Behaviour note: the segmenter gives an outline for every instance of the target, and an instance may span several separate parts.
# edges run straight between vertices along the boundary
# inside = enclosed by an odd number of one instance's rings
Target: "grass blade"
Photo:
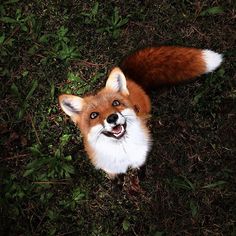
[[[219,181],[203,186],[203,188],[208,189],[219,187],[221,187],[221,186],[226,184],[228,182],[224,181]]]
[[[33,94],[38,85],[38,81],[37,80],[33,80],[31,88],[26,98],[27,101]]]

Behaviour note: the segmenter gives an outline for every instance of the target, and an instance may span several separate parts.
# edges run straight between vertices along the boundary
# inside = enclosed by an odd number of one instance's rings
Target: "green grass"
[[[1,96],[0,117],[0,146],[1,150],[0,169],[1,184],[0,207],[0,235],[161,235],[235,235],[235,94],[235,58],[233,22],[235,9],[231,1],[126,1],[122,4],[115,0],[104,3],[100,1],[29,1],[5,0],[0,5],[0,92]],[[86,157],[80,133],[58,107],[58,94],[69,93],[80,95],[94,91],[104,85],[108,71],[130,52],[146,46],[162,44],[192,46],[200,48],[208,48],[224,53],[224,62],[220,69],[189,84],[176,86],[152,95],[153,110],[150,125],[153,135],[153,147],[147,162],[145,179],[139,179],[136,171],[131,171],[116,185],[106,178],[103,172],[94,169]]]

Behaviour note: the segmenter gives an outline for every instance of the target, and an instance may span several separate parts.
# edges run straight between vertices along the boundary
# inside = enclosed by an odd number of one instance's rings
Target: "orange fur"
[[[160,86],[161,85],[165,85],[176,84],[190,79],[198,76],[204,73],[206,68],[205,63],[202,57],[202,53],[200,49],[179,47],[169,46],[163,46],[158,48],[152,47],[143,49],[125,58],[122,62],[120,66],[125,75],[139,84],[146,89]]]

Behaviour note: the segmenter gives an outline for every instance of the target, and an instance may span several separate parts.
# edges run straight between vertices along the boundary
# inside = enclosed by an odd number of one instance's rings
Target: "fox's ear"
[[[84,103],[84,99],[77,96],[72,95],[68,95],[64,94],[59,96],[59,103],[63,111],[72,118],[74,115],[78,115],[82,110]]]
[[[111,72],[107,80],[105,88],[110,89],[115,92],[120,92],[125,95],[129,95],[129,90],[128,92],[127,85],[125,76],[119,67],[115,67]]]

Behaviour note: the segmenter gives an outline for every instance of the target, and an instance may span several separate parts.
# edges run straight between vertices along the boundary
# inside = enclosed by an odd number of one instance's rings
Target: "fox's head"
[[[87,136],[90,132],[92,128],[97,130],[97,139],[101,134],[114,139],[119,139],[123,137],[126,132],[127,124],[129,122],[136,118],[136,112],[139,112],[137,106],[138,105],[133,104],[129,98],[129,91],[127,86],[127,82],[125,76],[119,68],[114,68],[107,79],[105,87],[96,94],[91,96],[86,96],[83,98],[77,96],[71,95],[61,95],[59,98],[59,102],[61,107],[66,114],[70,116],[74,123],[79,126],[80,129],[84,136]]]
[[[145,125],[145,118],[150,109],[150,105],[149,98],[139,86],[130,80],[126,80],[125,76],[119,68],[114,68],[107,79],[105,87],[94,95],[86,96],[82,98],[74,95],[61,95],[59,98],[60,105],[63,110],[80,129],[84,137],[85,145],[87,152],[92,160],[97,153],[98,155],[95,165],[96,166],[108,172],[125,172],[129,166],[140,166],[140,163],[143,163],[146,157],[146,154],[149,148],[149,132]],[[125,159],[125,167],[119,168],[124,164],[116,164],[120,162],[118,160]],[[108,159],[113,161],[115,163],[109,165],[109,167],[105,167]],[[127,155],[140,161],[130,161]],[[98,162],[104,158],[104,160],[101,165]],[[115,167],[112,170],[111,166]],[[143,148],[139,150],[141,146]],[[140,155],[140,158],[136,157]]]

